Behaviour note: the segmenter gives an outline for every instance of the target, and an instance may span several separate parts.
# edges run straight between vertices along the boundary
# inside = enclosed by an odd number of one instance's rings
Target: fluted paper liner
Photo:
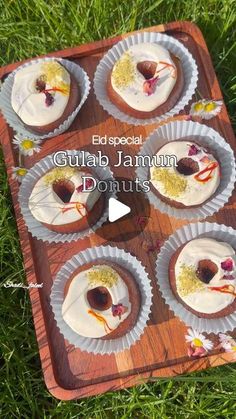
[[[74,120],[88,96],[90,89],[90,82],[87,73],[77,64],[68,60],[63,59],[61,58],[47,57],[43,58],[35,59],[20,66],[7,77],[2,86],[0,94],[0,109],[8,125],[14,129],[19,134],[27,138],[40,139],[44,139],[54,137],[66,131],[70,126]],[[60,126],[47,134],[40,134],[34,133],[29,129],[25,125],[23,122],[14,111],[11,104],[11,93],[15,74],[23,68],[27,67],[35,63],[46,61],[57,61],[67,69],[70,74],[72,74],[78,83],[80,90],[81,97],[80,102],[76,108],[66,120],[60,124]]]
[[[211,319],[198,317],[189,311],[177,300],[172,291],[170,286],[168,269],[170,260],[172,256],[180,247],[182,245],[195,238],[206,237],[216,239],[216,240],[226,242],[236,249],[236,230],[222,224],[210,223],[206,222],[202,223],[198,222],[189,224],[177,230],[164,244],[158,256],[156,263],[156,276],[158,285],[161,293],[166,303],[173,312],[177,316],[188,326],[192,327],[200,332],[213,333],[232,331],[236,326],[236,312],[224,317]]]
[[[116,197],[115,193],[106,192],[106,201],[104,211],[100,219],[91,227],[87,229],[73,233],[64,234],[51,231],[35,218],[32,214],[29,208],[29,198],[34,186],[40,177],[50,170],[56,167],[53,161],[54,153],[44,158],[34,165],[23,178],[22,183],[20,187],[18,196],[21,212],[29,232],[36,238],[50,243],[55,242],[55,243],[62,242],[69,242],[85,238],[96,231],[108,218],[108,201],[110,196]],[[92,168],[95,175],[101,180],[106,181],[113,178],[113,175],[109,167],[101,167],[98,165]],[[63,150],[72,156],[79,155],[79,150]],[[84,156],[86,161],[91,154],[85,151]]]
[[[143,333],[149,318],[152,296],[152,291],[149,278],[145,269],[137,258],[125,251],[116,247],[106,246],[100,246],[87,249],[72,257],[59,271],[53,284],[50,299],[52,308],[57,325],[64,337],[72,344],[80,350],[102,355],[106,354],[117,353],[129,348],[139,339]],[[101,258],[105,259],[107,263],[111,262],[120,265],[129,271],[138,284],[141,294],[141,304],[137,322],[134,327],[123,336],[117,339],[103,340],[99,338],[89,338],[81,336],[72,330],[63,319],[62,314],[62,306],[64,299],[64,288],[66,283],[77,268],[91,262],[96,261]]]
[[[102,59],[98,65],[95,73],[94,82],[94,89],[96,97],[103,109],[115,118],[120,120],[123,122],[135,125],[145,125],[160,122],[170,117],[179,113],[188,104],[192,97],[197,86],[198,76],[198,71],[196,63],[190,52],[188,50],[181,42],[170,36],[156,32],[140,32],[124,39],[112,47]],[[144,43],[157,43],[167,49],[180,59],[182,65],[184,78],[184,86],[180,97],[174,107],[166,113],[157,117],[142,119],[132,117],[118,109],[110,100],[107,94],[107,81],[110,73],[113,67],[122,54],[135,44]]]
[[[151,157],[156,154],[157,150],[167,143],[172,141],[184,139],[188,137],[190,141],[196,141],[198,144],[208,148],[220,163],[221,173],[221,177],[220,184],[215,193],[209,200],[198,207],[192,208],[176,208],[166,203],[151,191],[147,193],[150,203],[161,212],[167,214],[172,217],[191,220],[196,219],[203,219],[215,213],[227,203],[234,189],[234,185],[236,177],[235,161],[233,151],[228,143],[221,137],[219,133],[206,125],[191,121],[172,121],[161,126],[152,132],[138,154],[143,156],[147,155]],[[142,181],[149,180],[150,167],[138,167],[136,171],[138,178]]]

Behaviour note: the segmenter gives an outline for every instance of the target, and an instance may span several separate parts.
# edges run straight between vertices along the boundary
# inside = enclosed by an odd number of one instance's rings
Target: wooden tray
[[[232,355],[213,352],[208,356],[201,359],[190,359],[187,354],[187,349],[184,337],[186,326],[176,318],[166,307],[159,293],[154,274],[154,264],[157,254],[144,252],[140,245],[141,240],[152,240],[156,237],[166,239],[173,231],[187,222],[175,220],[152,209],[151,220],[147,230],[128,242],[114,244],[136,255],[146,267],[152,280],[154,295],[154,303],[150,321],[140,341],[130,349],[117,355],[105,356],[87,354],[76,349],[65,340],[56,326],[49,303],[49,297],[53,279],[60,268],[72,255],[88,247],[104,243],[104,240],[94,234],[88,239],[68,244],[48,245],[31,237],[28,233],[21,215],[17,199],[18,183],[11,179],[11,167],[18,165],[17,154],[11,143],[13,132],[1,117],[0,122],[0,133],[15,211],[27,278],[28,282],[43,282],[43,289],[29,289],[37,338],[45,381],[50,392],[57,398],[66,400],[89,396],[134,385],[154,377],[171,376],[223,364],[232,361]],[[67,149],[85,149],[93,153],[95,146],[90,145],[92,134],[115,136],[123,136],[142,135],[144,139],[157,125],[134,127],[115,120],[104,111],[91,91],[89,97],[69,131],[64,134],[44,142],[41,152],[25,159],[25,166],[29,168],[37,161],[56,150]],[[144,30],[164,32],[180,40],[191,52],[196,60],[200,74],[198,88],[203,98],[222,99],[222,95],[203,36],[197,26],[188,22],[175,22],[164,25],[155,26]],[[92,82],[97,64],[106,51],[129,34],[49,54],[55,56],[73,60],[81,65],[87,72]],[[215,128],[235,148],[234,137],[225,106],[219,116],[203,123]],[[236,228],[235,194],[228,204],[213,217],[209,217],[207,221],[216,221]],[[1,78],[22,63],[14,63],[0,69]],[[114,149],[110,146],[101,146],[102,153],[110,155],[111,161],[114,157]],[[136,154],[139,149],[135,146],[131,148],[123,146],[123,152]],[[115,172],[117,176],[123,176],[123,168],[117,168]],[[125,176],[134,177],[134,171],[126,169]]]

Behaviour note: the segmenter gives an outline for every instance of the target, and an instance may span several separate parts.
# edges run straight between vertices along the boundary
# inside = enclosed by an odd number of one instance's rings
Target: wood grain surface
[[[172,376],[224,364],[233,360],[231,354],[213,352],[208,356],[201,359],[190,359],[187,354],[187,348],[185,341],[186,326],[169,311],[159,293],[154,271],[157,254],[145,252],[142,247],[143,240],[152,242],[157,239],[167,239],[172,232],[188,222],[171,218],[152,208],[150,221],[146,229],[135,238],[113,245],[124,249],[137,256],[146,268],[152,281],[153,291],[153,302],[151,318],[140,341],[130,349],[116,355],[105,356],[88,354],[76,349],[65,340],[56,326],[49,302],[50,291],[55,276],[61,267],[71,256],[88,247],[104,244],[105,240],[95,234],[78,242],[49,245],[31,237],[26,228],[20,212],[17,197],[19,184],[11,178],[11,167],[18,165],[17,153],[12,144],[13,133],[1,116],[0,123],[0,134],[14,207],[28,282],[44,283],[42,289],[29,289],[43,373],[48,390],[57,398],[67,400],[89,396],[138,384],[155,377]],[[24,159],[25,166],[29,168],[42,158],[55,151],[65,149],[83,149],[94,153],[100,149],[109,156],[112,163],[117,159],[112,146],[92,146],[91,141],[92,135],[125,136],[142,135],[144,139],[159,125],[142,126],[136,127],[122,123],[114,119],[102,109],[91,90],[88,99],[73,124],[67,132],[59,136],[45,141],[40,152]],[[197,26],[189,22],[176,22],[145,29],[151,31],[164,32],[176,38],[186,46],[196,59],[199,71],[198,90],[203,98],[222,99],[222,95],[203,36]],[[122,36],[56,52],[47,55],[70,59],[81,65],[86,70],[92,82],[97,64],[107,50],[130,33]],[[230,144],[235,150],[235,140],[226,109],[224,105],[220,115],[204,123],[217,130]],[[236,228],[235,193],[227,205],[214,216],[208,217],[206,221],[216,221]],[[14,63],[0,69],[0,78],[3,77],[22,63]],[[116,148],[134,156],[138,151],[138,146]],[[134,169],[125,168],[125,177],[135,178]],[[124,168],[113,169],[116,176],[124,176]],[[188,106],[182,114],[188,112]]]

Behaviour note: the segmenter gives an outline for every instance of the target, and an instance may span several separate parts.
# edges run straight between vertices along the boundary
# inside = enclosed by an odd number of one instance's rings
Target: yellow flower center
[[[16,171],[17,175],[22,176],[24,176],[27,172],[28,171],[24,168],[21,168]]]
[[[202,341],[200,339],[196,338],[194,338],[193,341],[192,341],[195,347],[202,347],[203,345]]]
[[[194,111],[199,112],[203,110],[204,109],[204,105],[201,103],[196,103],[194,106]]]
[[[204,109],[206,112],[210,112],[214,110],[217,106],[214,102],[211,102],[209,103],[204,106]]]
[[[236,345],[234,346],[232,346],[232,350],[236,352]]]
[[[26,139],[21,142],[21,147],[26,150],[32,149],[34,146],[34,142],[32,140]]]

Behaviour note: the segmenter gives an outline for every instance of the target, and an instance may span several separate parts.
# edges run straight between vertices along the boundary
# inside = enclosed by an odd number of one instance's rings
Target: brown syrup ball
[[[139,62],[137,65],[137,70],[143,75],[146,80],[148,80],[154,77],[156,71],[157,63],[152,61],[142,61],[144,62]]]
[[[208,284],[211,280],[216,274],[218,272],[218,268],[216,264],[210,260],[206,259],[204,259],[199,261],[197,270],[197,274],[200,280],[204,283]]]
[[[61,181],[54,182],[52,188],[53,186],[53,190],[61,200],[65,203],[71,202],[70,201],[71,197],[75,189],[74,183],[69,180],[59,180]]]
[[[92,308],[96,310],[103,311],[109,309],[112,305],[112,300],[111,296],[109,292],[106,287],[99,286],[88,291],[87,294],[87,299],[91,307]]]
[[[179,173],[185,176],[188,176],[193,175],[193,174],[198,172],[199,170],[199,166],[197,162],[190,158],[186,157],[187,158],[183,158],[178,161],[176,169]]]

